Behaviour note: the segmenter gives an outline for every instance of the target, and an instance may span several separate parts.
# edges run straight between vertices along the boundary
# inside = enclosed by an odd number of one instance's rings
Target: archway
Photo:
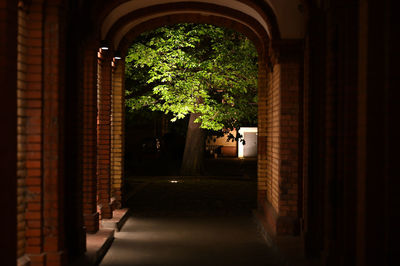
[[[291,39],[287,40],[280,39],[280,31],[271,8],[261,8],[247,1],[237,1],[229,6],[223,0],[212,4],[208,1],[171,2],[159,1],[142,3],[135,1],[121,1],[110,8],[99,16],[99,28],[101,39],[109,43],[111,49],[98,54],[102,61],[99,73],[106,72],[110,73],[114,51],[120,51],[123,57],[131,41],[142,32],[146,31],[165,25],[182,22],[208,23],[232,28],[243,33],[253,40],[259,52],[259,124],[258,145],[259,149],[258,164],[258,196],[259,208],[264,213],[263,218],[273,234],[298,234],[302,207],[302,162],[301,151],[303,138],[301,128],[302,107],[300,103],[302,95],[302,46],[300,41]],[[122,102],[122,88],[123,72],[121,62],[113,63],[114,71],[112,76],[104,76],[100,74],[101,83],[108,84],[104,100],[112,99],[118,103]],[[118,173],[111,181],[115,184],[122,184],[122,173],[119,169],[111,168],[107,171]],[[112,110],[113,107],[107,107],[108,102],[103,105],[99,105],[99,114],[105,114],[105,118],[99,120],[109,119],[110,115],[106,109],[104,113],[101,108]],[[121,158],[122,149],[117,151],[111,147],[109,157],[105,158]],[[122,132],[122,121],[111,127],[114,132]],[[113,190],[107,187],[107,191],[102,207],[109,199]],[[115,139],[116,135],[110,132],[106,139]],[[117,80],[115,89],[111,80]],[[290,36],[290,32],[284,32],[285,37]],[[296,32],[297,36],[302,33]]]
[[[284,39],[301,38],[304,30],[292,31],[304,25],[303,17],[297,8],[297,2],[288,6],[281,6],[278,1],[258,2],[246,0],[230,1],[223,0],[175,1],[113,1],[102,6],[103,2],[96,3],[64,1],[50,3],[39,1],[20,1],[23,15],[18,33],[23,41],[19,55],[23,56],[19,67],[24,70],[24,62],[28,63],[26,82],[27,122],[30,130],[24,131],[27,141],[20,139],[23,148],[28,147],[29,158],[19,157],[20,165],[26,167],[28,184],[19,184],[30,193],[29,202],[20,201],[20,205],[29,204],[27,209],[22,208],[22,224],[27,223],[27,231],[21,230],[22,241],[29,239],[27,246],[22,246],[20,254],[29,253],[31,258],[40,261],[55,261],[60,264],[65,260],[65,249],[71,254],[84,251],[83,232],[92,233],[98,230],[100,218],[111,218],[112,209],[120,207],[122,176],[120,161],[123,150],[121,140],[122,115],[111,118],[111,112],[117,113],[122,106],[123,70],[121,62],[113,62],[113,51],[103,54],[98,52],[101,40],[107,40],[113,45],[112,50],[120,50],[123,55],[130,41],[142,31],[160,26],[183,21],[214,24],[232,28],[245,34],[253,40],[259,50],[259,102],[259,125],[258,192],[260,210],[265,210],[264,217],[274,232],[290,234],[298,229],[299,181],[299,162],[286,154],[299,154],[299,98],[301,59],[298,55],[300,49],[298,42]],[[285,22],[284,15],[292,16],[291,27]],[[23,24],[25,17],[27,22],[28,35],[24,30]],[[23,52],[25,45],[30,48],[27,54]],[[99,105],[97,99],[97,88],[100,92]]]
[[[131,23],[132,19],[137,17],[137,11],[126,15],[129,19],[121,19],[116,23],[116,27],[111,27],[110,33],[106,34],[110,39],[107,41],[120,50],[123,56],[126,52],[128,46],[135,37],[142,32],[156,28],[162,25],[168,25],[173,23],[188,22],[202,23],[206,22],[235,29],[247,35],[255,44],[259,53],[259,70],[258,81],[259,101],[263,105],[259,108],[260,112],[265,112],[266,108],[266,100],[265,100],[267,81],[266,80],[266,62],[265,64],[266,51],[269,44],[268,34],[258,22],[250,18],[227,9],[227,14],[229,12],[238,17],[240,15],[244,17],[245,23],[240,23],[237,18],[234,20],[219,15],[215,15],[216,6],[208,4],[206,5],[179,5],[165,6],[143,10],[140,11],[151,18],[147,21],[139,23]],[[208,10],[213,10],[210,15],[205,16],[200,14],[198,16],[195,12],[204,12]],[[260,186],[259,198],[263,198],[262,194],[266,195],[265,188]],[[114,67],[123,67],[123,59]],[[263,132],[261,128],[259,136],[265,135],[266,127]],[[117,87],[112,92],[119,91],[123,87]],[[123,132],[122,123],[117,131]],[[127,31],[126,23],[132,28]],[[114,76],[115,79],[123,80],[123,78]],[[112,55],[108,55],[108,60],[112,60]],[[120,102],[123,100],[112,97],[115,100]],[[114,71],[114,73],[123,73],[123,71]],[[121,36],[121,31],[126,34]],[[219,11],[224,10],[221,6]],[[261,114],[261,118],[266,116]],[[162,9],[164,12],[158,12]],[[118,92],[117,95],[123,95]],[[266,125],[265,121],[262,125]],[[165,13],[167,8],[167,15]],[[113,156],[122,157],[118,155]],[[106,53],[110,53],[108,50]]]
[[[1,101],[3,128],[2,135],[2,181],[5,214],[12,215],[4,220],[6,233],[1,242],[5,252],[1,252],[2,260],[13,266],[20,257],[22,263],[43,264],[65,265],[67,258],[84,252],[85,231],[96,232],[99,226],[97,187],[99,181],[110,191],[110,168],[105,168],[105,176],[97,180],[97,154],[106,154],[103,166],[111,157],[110,110],[106,110],[104,128],[109,137],[103,142],[109,146],[105,150],[97,146],[97,71],[98,50],[101,40],[110,38],[114,50],[121,49],[133,26],[149,27],[169,16],[170,23],[179,18],[197,16],[197,21],[239,24],[243,31],[248,28],[259,39],[259,29],[267,33],[268,40],[263,39],[265,73],[261,73],[266,82],[264,99],[266,108],[259,116],[267,131],[259,140],[260,149],[264,150],[259,159],[259,188],[265,192],[259,199],[262,219],[273,234],[289,235],[305,228],[314,256],[321,256],[325,263],[389,263],[394,249],[395,186],[392,185],[397,168],[394,163],[395,145],[395,111],[396,54],[393,0],[375,1],[235,0],[150,0],[82,1],[60,0],[0,0],[1,71],[0,78],[3,90]],[[107,206],[112,195],[108,192],[102,198],[102,205]],[[108,74],[100,77],[110,85],[113,79]],[[131,13],[137,14],[128,21],[119,20]],[[155,7],[167,7],[164,14]],[[301,74],[304,57],[304,75]]]

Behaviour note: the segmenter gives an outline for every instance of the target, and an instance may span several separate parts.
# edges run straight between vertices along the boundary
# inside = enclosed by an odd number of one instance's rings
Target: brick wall
[[[266,161],[266,165],[264,170],[266,173],[266,186],[267,188],[265,201],[261,203],[268,227],[268,229],[272,235],[276,234],[276,227],[279,209],[279,171],[280,167],[279,160],[280,156],[279,152],[280,116],[280,65],[276,63],[272,63],[273,58],[271,56],[268,60],[272,60],[268,63],[267,90],[266,100],[267,110],[267,117],[266,121],[267,125],[266,142],[266,149],[265,153]]]
[[[280,167],[280,123],[281,93],[280,89],[281,69],[279,64],[274,64],[273,69],[271,76],[269,94],[268,99],[269,97],[269,115],[268,120],[269,124],[268,128],[269,138],[268,144],[269,161],[270,173],[269,178],[270,190],[268,198],[274,209],[278,214],[279,210],[279,189]]]
[[[111,58],[111,54],[107,51],[103,51],[100,55],[98,63],[98,107],[97,130],[97,157],[98,195],[98,202],[100,210],[101,219],[107,218],[112,218],[112,210],[110,204],[110,187],[111,181],[110,177],[111,171],[110,165],[111,133],[111,89],[112,83]]]
[[[266,98],[267,106],[267,111],[266,174],[266,202],[263,203],[267,222],[273,234],[296,234],[299,230],[299,208],[300,174],[302,153],[301,146],[302,140],[301,138],[300,125],[302,121],[300,106],[302,82],[302,64],[300,51],[301,47],[298,42],[291,41],[287,42],[274,43],[270,55],[270,67],[267,80],[268,86]]]
[[[64,106],[65,102],[65,53],[66,37],[64,23],[64,14],[65,8],[60,1],[53,1],[45,5],[45,21],[42,35],[38,32],[38,36],[43,38],[43,48],[45,52],[43,58],[43,165],[43,242],[43,249],[46,254],[46,265],[60,265],[65,263],[65,242],[64,219],[64,202],[65,198],[64,183],[64,179],[65,167],[64,162],[65,150],[64,146],[65,118]]]
[[[279,203],[279,188],[278,184],[279,180],[279,160],[280,156],[279,151],[279,130],[280,122],[279,118],[280,100],[280,88],[279,84],[280,78],[280,66],[276,63],[268,74],[267,111],[267,119],[268,123],[267,130],[267,148],[266,155],[268,159],[266,168],[267,172],[267,199],[277,213],[279,209],[278,201]]]
[[[259,65],[258,74],[258,133],[257,146],[258,150],[257,154],[258,158],[257,164],[258,170],[257,169],[258,182],[257,187],[258,193],[257,193],[259,205],[263,203],[267,196],[268,187],[267,176],[267,155],[266,151],[267,147],[267,109],[268,111],[267,102],[267,66],[265,61],[262,55],[260,53],[259,58],[258,67]]]
[[[289,217],[296,223],[298,218],[299,190],[299,169],[301,162],[299,143],[302,141],[299,129],[300,121],[300,115],[299,102],[301,101],[299,93],[301,84],[301,63],[295,58],[285,58],[281,64],[281,106],[280,129],[280,160],[279,205],[279,215],[282,217]],[[297,224],[290,224],[292,221],[288,221],[289,225],[284,223],[277,230],[283,233],[294,233],[293,230],[298,230]],[[296,55],[290,55],[292,57]]]
[[[17,194],[17,205],[18,203],[17,212],[18,212],[17,217],[18,225],[17,223],[18,233],[17,237],[18,243],[18,249],[17,256],[20,257],[24,255],[26,242],[25,238],[26,226],[25,214],[26,204],[26,157],[27,153],[26,151],[27,147],[26,143],[27,139],[26,128],[26,112],[25,108],[26,104],[26,95],[27,84],[26,80],[27,66],[27,39],[28,31],[26,22],[27,16],[27,9],[22,2],[19,3],[18,18],[18,46],[17,67],[18,71],[17,80],[17,95],[18,99],[17,103],[18,107],[18,148],[17,181],[18,185]]]
[[[81,97],[83,98],[82,115],[82,140],[81,138],[82,161],[83,191],[83,209],[84,223],[86,228],[86,232],[91,233],[97,232],[99,227],[99,214],[97,211],[97,149],[97,88],[97,47],[94,45],[89,45],[84,54],[83,69],[84,69],[83,78],[83,88]]]
[[[27,190],[26,227],[26,252],[29,256],[33,265],[38,264],[44,261],[43,246],[43,225],[42,214],[43,204],[42,187],[43,183],[42,178],[43,173],[42,168],[42,161],[43,157],[42,152],[42,111],[43,101],[42,84],[43,62],[42,58],[43,48],[42,30],[43,24],[43,7],[41,1],[35,1],[30,5],[28,16],[29,16],[28,31],[27,78],[25,107],[26,120],[27,148],[26,165],[27,173],[26,180]]]
[[[18,83],[19,127],[19,148],[18,209],[19,213],[18,218],[18,256],[28,255],[32,265],[59,265],[63,263],[63,216],[61,210],[63,206],[63,150],[62,146],[63,118],[62,106],[63,98],[63,69],[61,64],[62,58],[62,29],[61,25],[62,9],[56,1],[44,9],[43,1],[31,1],[26,7],[21,0],[19,15],[18,58]]]
[[[112,103],[111,126],[111,196],[113,199],[113,206],[117,208],[121,208],[121,201],[122,197],[121,192],[123,176],[123,154],[124,150],[123,146],[124,132],[124,116],[125,110],[124,105],[125,95],[123,78],[124,74],[124,60],[116,60],[113,70],[112,81]]]

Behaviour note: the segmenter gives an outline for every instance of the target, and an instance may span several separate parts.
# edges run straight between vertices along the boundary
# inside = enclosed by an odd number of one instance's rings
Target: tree
[[[138,37],[129,50],[126,60],[126,78],[127,98],[126,103],[130,110],[145,108],[155,111],[161,111],[172,116],[172,122],[190,115],[184,155],[182,165],[182,174],[200,174],[202,170],[202,165],[204,146],[204,130],[210,130],[216,132],[226,129],[238,128],[244,124],[255,124],[257,119],[257,52],[250,40],[243,35],[232,30],[205,24],[179,24],[165,27],[143,34]]]

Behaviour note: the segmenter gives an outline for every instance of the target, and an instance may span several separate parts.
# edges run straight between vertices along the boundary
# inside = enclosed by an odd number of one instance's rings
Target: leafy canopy
[[[225,128],[237,128],[244,124],[251,125],[256,123],[257,105],[257,52],[251,41],[241,34],[231,30],[206,24],[178,24],[171,26],[163,27],[140,35],[130,48],[126,60],[126,105],[131,110],[138,110],[142,108],[147,108],[153,111],[160,111],[172,116],[171,122],[183,118],[192,112],[200,114],[196,122],[201,123],[202,128],[218,131]]]

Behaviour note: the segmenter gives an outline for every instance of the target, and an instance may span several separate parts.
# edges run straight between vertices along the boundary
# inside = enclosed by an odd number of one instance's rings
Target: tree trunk
[[[205,143],[204,134],[204,130],[200,128],[200,123],[193,123],[200,114],[191,113],[187,131],[184,153],[182,162],[181,171],[181,175],[202,175],[204,171],[204,149]]]

